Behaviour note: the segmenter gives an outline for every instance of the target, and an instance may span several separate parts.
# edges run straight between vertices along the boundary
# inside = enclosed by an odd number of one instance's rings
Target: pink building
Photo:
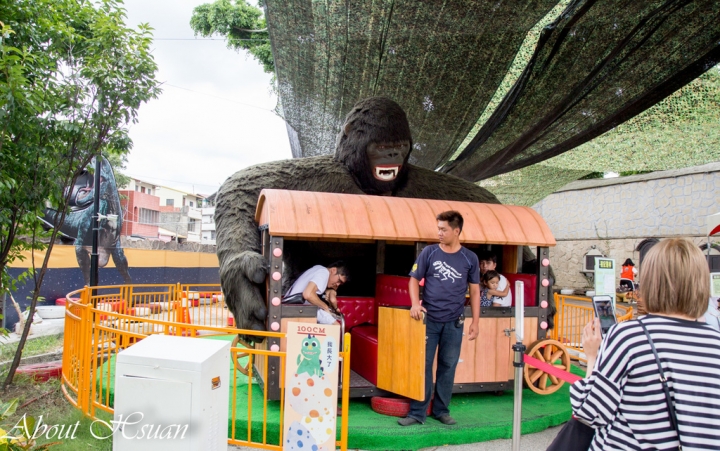
[[[147,238],[158,238],[158,225],[160,221],[160,197],[143,192],[131,190],[119,190],[121,197],[121,203],[124,213],[124,217],[121,234],[125,236],[135,235]]]

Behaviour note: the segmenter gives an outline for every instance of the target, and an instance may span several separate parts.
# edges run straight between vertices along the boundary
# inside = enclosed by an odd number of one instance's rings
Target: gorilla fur
[[[264,331],[267,309],[260,287],[266,275],[265,261],[261,255],[260,233],[254,219],[256,204],[261,190],[265,188],[355,194],[389,194],[400,197],[491,203],[499,203],[496,197],[485,189],[463,179],[408,164],[408,154],[397,177],[392,182],[382,182],[373,177],[366,151],[368,144],[372,143],[409,141],[412,150],[410,130],[405,113],[398,104],[387,98],[375,97],[360,101],[349,113],[338,137],[335,156],[312,157],[264,163],[238,171],[224,182],[217,194],[215,218],[217,233],[217,250],[220,267],[220,279],[227,304],[234,317],[238,328]]]

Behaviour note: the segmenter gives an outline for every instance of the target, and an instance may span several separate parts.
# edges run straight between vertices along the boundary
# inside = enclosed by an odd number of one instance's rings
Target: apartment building
[[[123,221],[121,234],[125,236],[132,236],[153,239],[158,239],[158,229],[160,221],[160,198],[154,195],[148,193],[149,185],[133,185],[139,189],[133,190],[128,189],[118,190],[121,200],[121,205],[123,212]],[[140,188],[146,189],[142,192]]]
[[[201,228],[202,232],[201,241],[204,244],[216,245],[216,230],[214,217],[215,211],[215,206],[205,207],[201,209],[202,217],[202,221]]]
[[[157,190],[160,186],[152,183],[143,181],[138,179],[131,179],[128,185],[120,188],[122,190],[126,190],[138,192],[151,195],[157,195]]]
[[[199,209],[202,205],[204,196],[198,194],[194,194],[165,186],[157,186],[157,195],[161,200],[161,206],[180,208],[187,207]]]

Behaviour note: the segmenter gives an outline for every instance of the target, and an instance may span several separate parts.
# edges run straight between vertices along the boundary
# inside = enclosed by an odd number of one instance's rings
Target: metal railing
[[[567,295],[555,294],[554,297],[557,310],[554,323],[554,327],[551,332],[551,338],[559,341],[569,349],[576,351],[576,357],[580,360],[585,361],[584,357],[579,354],[583,352],[582,341],[582,334],[584,326],[594,318],[594,312],[591,300],[586,297]],[[618,323],[632,319],[634,309],[630,306],[615,305],[616,313]]]
[[[285,333],[248,331],[226,326],[228,313],[217,285],[187,284],[164,285],[136,285],[106,286],[76,290],[67,295],[62,376],[62,391],[67,400],[85,415],[95,420],[103,412],[113,415],[114,366],[117,353],[151,334],[177,335],[195,337],[210,335],[234,335],[241,334],[284,339]],[[280,386],[284,386],[285,352],[231,346],[231,363],[240,354],[249,358],[249,375],[245,376],[233,367],[233,379],[230,391],[233,399],[230,419],[229,444],[271,450],[282,450],[284,403],[282,391],[279,405],[279,426],[268,426],[268,384],[259,384],[255,379],[252,365],[261,362],[268,368],[268,358],[279,358]],[[341,411],[340,438],[335,444],[342,450],[347,450],[348,432],[349,383],[343,383],[341,389]],[[245,437],[238,427],[238,390],[245,385],[247,389],[247,431]],[[343,336],[343,348],[339,355],[342,366],[342,381],[350,381],[350,334]],[[262,406],[253,405],[254,385],[262,391]],[[253,417],[263,419],[260,426]],[[253,430],[260,430],[260,439]],[[196,304],[194,293],[199,293]]]

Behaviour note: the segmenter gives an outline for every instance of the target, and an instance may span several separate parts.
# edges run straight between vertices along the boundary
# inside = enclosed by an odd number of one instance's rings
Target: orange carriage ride
[[[269,267],[265,293],[268,309],[267,330],[285,332],[289,321],[315,323],[317,308],[311,305],[282,305],[284,270],[283,257],[304,259],[305,267],[342,256],[352,269],[352,282],[341,288],[338,305],[343,315],[343,328],[351,334],[351,376],[349,381],[351,398],[393,394],[415,399],[424,398],[425,324],[409,316],[408,273],[416,257],[427,244],[437,242],[436,215],[442,211],[457,210],[464,216],[465,224],[460,238],[463,245],[476,253],[491,251],[498,255],[498,269],[508,279],[513,293],[513,307],[481,307],[478,339],[473,341],[463,340],[453,392],[503,391],[512,388],[514,376],[511,336],[515,321],[515,281],[524,281],[524,342],[529,354],[558,368],[569,370],[570,356],[559,342],[547,338],[550,311],[549,248],[555,241],[545,221],[532,208],[506,205],[391,197],[265,189],[259,196],[255,218],[262,236],[262,253]],[[281,381],[279,358],[270,358],[266,367],[256,364],[253,371],[262,384],[268,384],[268,399],[280,399]],[[525,382],[534,391],[544,394],[555,392],[564,382],[538,369],[526,365]],[[532,273],[523,273],[523,246],[536,246],[537,263]],[[255,346],[285,351],[284,339],[270,338]],[[236,367],[247,374],[248,369],[235,360]],[[466,305],[466,317],[471,317],[470,306]],[[465,321],[466,334],[471,322]]]

